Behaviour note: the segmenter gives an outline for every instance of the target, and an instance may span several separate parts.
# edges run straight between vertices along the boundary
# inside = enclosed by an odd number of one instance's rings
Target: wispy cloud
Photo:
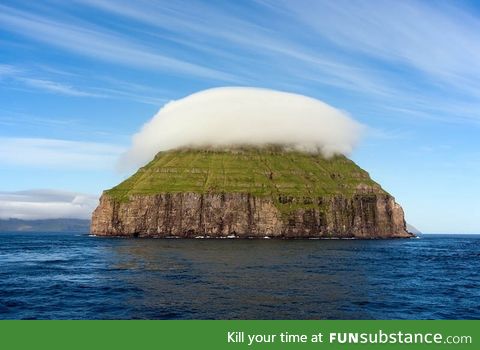
[[[0,84],[7,88],[18,90],[23,90],[78,97],[89,97],[98,98],[119,99],[132,101],[159,106],[163,104],[167,101],[168,92],[159,90],[148,86],[106,77],[101,77],[95,76],[88,79],[88,83],[95,86],[90,86],[86,88],[80,88],[70,83],[60,82],[51,78],[40,78],[38,76],[53,75],[57,78],[82,80],[82,76],[79,74],[68,72],[48,66],[41,65],[37,67],[33,66],[28,68],[7,64],[0,64],[0,79],[5,79]]]
[[[102,95],[92,93],[79,90],[71,85],[67,85],[60,83],[48,80],[41,79],[27,78],[17,78],[28,86],[45,91],[67,95],[73,96],[90,97],[102,97]]]
[[[478,37],[480,21],[454,4],[441,4],[434,6],[424,2],[408,1],[389,3],[378,1],[263,1],[249,2],[250,13],[232,3],[219,6],[204,2],[185,3],[180,2],[159,3],[148,1],[79,0],[84,4],[117,16],[124,17],[151,28],[151,33],[160,32],[178,43],[214,56],[219,60],[233,52],[236,57],[228,60],[231,68],[254,85],[278,87],[295,85],[328,86],[362,95],[382,106],[401,108],[410,106],[438,121],[474,121],[480,119],[478,112],[457,107],[473,97],[475,106],[480,98],[480,41]],[[443,97],[453,90],[457,92],[456,100],[450,102]],[[444,110],[454,110],[446,119]]]
[[[64,140],[37,138],[16,138],[0,137],[0,164],[4,165],[27,166],[33,168],[56,168],[72,170],[113,170],[115,161],[118,157],[125,149],[120,146],[110,144],[90,142],[83,142]]]
[[[33,73],[29,70],[17,66],[6,64],[0,64],[0,78],[3,78],[7,80],[3,85],[11,88],[17,89],[16,85],[10,82],[19,83],[28,88],[49,93],[80,97],[106,97],[99,94],[81,90],[69,84],[60,83],[60,82],[47,79],[41,79],[34,77],[36,73]]]
[[[296,21],[312,30],[314,34],[326,39],[339,48],[349,53],[383,61],[392,65],[415,69],[437,84],[445,84],[462,90],[466,93],[480,96],[480,84],[478,78],[480,74],[480,41],[478,35],[480,28],[480,20],[469,13],[468,9],[459,7],[457,3],[434,3],[415,1],[399,1],[395,2],[373,1],[291,1],[285,0],[272,2],[272,6],[278,7],[291,13]]]
[[[29,220],[45,219],[68,218],[89,219],[91,214],[98,202],[98,196],[94,195],[56,190],[50,190],[44,189],[42,190],[31,190],[12,192],[0,191],[0,219],[9,219],[11,218]]]
[[[18,70],[15,66],[6,64],[0,64],[0,78],[5,77],[9,77],[18,73]]]
[[[93,26],[87,27],[70,24],[35,15],[5,6],[0,6],[0,21],[6,29],[37,40],[89,57],[138,67],[159,69],[167,72],[172,71],[179,73],[225,81],[231,81],[237,79],[233,76],[224,72],[180,59],[161,54],[121,36]]]
[[[184,1],[166,2],[146,1],[78,0],[68,4],[61,4],[54,9],[47,5],[35,12],[33,5],[24,5],[23,10],[1,5],[0,20],[5,29],[88,58],[176,76],[193,77],[212,86],[224,82],[287,90],[315,95],[330,88],[363,99],[382,113],[398,111],[396,116],[410,118],[411,114],[400,111],[417,110],[417,117],[443,122],[479,123],[480,117],[476,107],[480,100],[480,39],[480,20],[470,15],[464,3],[432,3],[408,0],[399,2],[365,1],[319,1],[263,0],[246,2],[246,7],[233,2],[217,4],[206,1]],[[160,104],[166,97],[134,89],[122,89],[115,86],[97,86],[98,90],[79,89],[73,88],[88,93],[117,98],[126,98],[144,103]],[[99,11],[108,20],[100,21],[82,16],[71,16],[72,11]],[[186,91],[170,97],[180,97],[193,91]]]
[[[241,78],[252,83],[258,83],[258,71],[270,72],[272,62],[277,69],[282,71],[282,76],[276,75],[277,83],[285,79],[285,75],[293,77],[297,80],[303,78],[325,84],[338,86],[351,90],[384,94],[386,88],[379,75],[375,75],[366,67],[354,66],[340,57],[317,50],[313,50],[297,40],[290,39],[276,23],[275,19],[258,18],[262,24],[257,24],[244,18],[240,19],[224,9],[204,2],[189,3],[175,2],[159,4],[147,1],[132,2],[103,0],[99,1],[81,0],[80,2],[114,14],[130,18],[149,26],[175,33],[167,37],[188,47],[214,55],[220,62],[224,62],[223,57],[228,57],[228,62],[236,72],[241,72]],[[249,64],[249,69],[244,69],[245,64]],[[286,23],[282,18],[276,21]]]

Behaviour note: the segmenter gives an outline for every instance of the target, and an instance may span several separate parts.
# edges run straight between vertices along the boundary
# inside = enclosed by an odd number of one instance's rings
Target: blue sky
[[[225,86],[249,86],[269,88],[312,96],[347,112],[370,129],[351,157],[389,191],[405,209],[407,220],[424,232],[480,233],[480,72],[480,10],[475,2],[411,1],[163,1],[116,1],[102,0],[48,1],[2,1],[0,8],[0,201],[0,218],[25,209],[21,197],[28,192],[28,212],[24,218],[46,215],[51,207],[42,206],[31,199],[37,189],[86,194],[67,198],[74,198],[87,209],[102,190],[111,187],[127,176],[114,171],[116,159],[129,145],[131,136],[167,102],[206,88]],[[78,206],[70,215],[79,216]]]

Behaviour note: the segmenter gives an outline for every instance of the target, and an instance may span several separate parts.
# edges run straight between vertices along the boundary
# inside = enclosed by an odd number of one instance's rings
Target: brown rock
[[[105,236],[154,237],[177,237],[192,238],[201,236],[216,237],[224,237],[233,236],[245,238],[250,237],[306,238],[407,238],[412,236],[406,229],[403,210],[390,195],[384,193],[366,192],[363,188],[358,194],[350,198],[341,195],[315,198],[278,198],[276,202],[273,198],[257,198],[249,194],[233,193],[218,194],[170,193],[151,195],[132,195],[127,202],[118,201],[106,194],[102,195],[99,205],[93,214],[91,230],[93,234]],[[293,206],[298,203],[315,203],[312,208],[291,209],[288,213],[282,213],[276,204],[282,200]]]

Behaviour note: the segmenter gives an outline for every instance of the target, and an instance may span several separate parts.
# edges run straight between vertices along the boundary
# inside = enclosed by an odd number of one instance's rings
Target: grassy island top
[[[256,196],[273,196],[314,197],[337,194],[352,195],[361,187],[367,187],[384,192],[379,185],[369,178],[369,174],[343,155],[337,155],[327,159],[319,153],[307,153],[285,150],[279,147],[243,147],[229,149],[193,149],[189,148],[165,151],[157,154],[153,160],[139,170],[132,176],[117,186],[104,192],[119,200],[128,200],[129,195],[142,194],[149,195],[163,193],[193,192],[198,193],[249,193]]]

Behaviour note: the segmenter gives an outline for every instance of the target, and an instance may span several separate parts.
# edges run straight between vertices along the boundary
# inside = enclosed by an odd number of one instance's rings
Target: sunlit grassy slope
[[[282,195],[298,197],[313,197],[337,194],[352,195],[360,184],[372,186],[380,190],[380,186],[371,180],[368,174],[345,156],[335,156],[328,159],[319,154],[304,153],[296,151],[287,151],[277,148],[256,148],[251,147],[226,150],[214,150],[184,149],[161,152],[149,163],[140,169],[132,176],[106,193],[119,200],[128,200],[129,195],[138,194],[176,193],[181,192],[212,193],[249,193],[256,196],[275,196]]]

